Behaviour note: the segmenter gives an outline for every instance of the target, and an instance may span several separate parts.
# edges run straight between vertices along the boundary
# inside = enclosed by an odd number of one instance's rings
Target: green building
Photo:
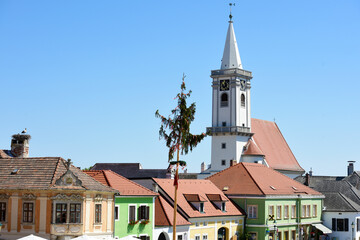
[[[208,178],[216,185],[231,199],[240,207],[245,211],[247,215],[245,227],[245,231],[249,239],[263,239],[270,240],[277,239],[281,240],[312,239],[318,239],[322,234],[321,229],[325,229],[321,222],[322,201],[324,197],[322,194],[264,165],[257,163],[239,163],[216,174]]]
[[[137,237],[143,240],[153,240],[153,232],[155,221],[154,213],[155,199],[158,194],[114,172],[110,170],[96,170],[94,171],[84,171],[89,175],[96,179],[96,180],[113,188],[120,192],[119,196],[115,196],[114,223],[114,237],[123,238],[121,237],[132,236]]]

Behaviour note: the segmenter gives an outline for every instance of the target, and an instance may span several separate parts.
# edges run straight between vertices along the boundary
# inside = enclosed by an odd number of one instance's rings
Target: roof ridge
[[[109,171],[114,174],[124,179],[129,182],[134,184],[143,189],[151,193],[154,193],[154,195],[158,195],[157,193],[137,183],[129,179],[125,178],[126,177],[119,175],[121,174],[116,174],[118,173],[111,171],[113,170],[101,170],[104,171]]]
[[[266,195],[262,189],[260,188],[258,184],[252,176],[248,170],[245,166],[245,164],[242,164],[242,166],[243,166],[245,170],[256,185],[258,188],[263,194],[264,195]],[[263,166],[262,164],[261,166]]]
[[[103,170],[99,170],[102,172],[106,182],[108,186],[113,187],[108,179],[108,177],[105,171]]]
[[[360,208],[360,206],[353,201],[349,198],[345,196],[345,195],[340,192],[337,193],[348,203],[348,205],[352,208],[354,209],[352,210],[358,210],[352,205],[354,204],[358,205]]]
[[[167,213],[165,210],[161,199],[163,199],[162,195],[161,197],[160,195],[159,198],[158,198],[162,209],[168,222],[169,222],[171,226],[173,226],[173,222],[171,225],[171,222]],[[170,206],[172,205],[170,204],[169,204]],[[164,200],[165,202],[165,199]]]

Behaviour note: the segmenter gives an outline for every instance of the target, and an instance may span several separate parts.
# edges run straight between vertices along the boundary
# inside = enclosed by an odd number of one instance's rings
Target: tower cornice
[[[226,77],[237,77],[244,78],[248,80],[252,79],[252,72],[242,69],[236,68],[232,68],[230,69],[224,69],[212,70],[211,73],[211,78]]]

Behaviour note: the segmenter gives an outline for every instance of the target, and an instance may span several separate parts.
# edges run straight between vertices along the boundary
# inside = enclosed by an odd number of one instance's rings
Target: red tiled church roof
[[[322,195],[322,194],[290,178],[273,169],[258,163],[239,163],[211,176],[207,179],[211,181],[220,189],[228,188],[225,193],[228,195],[254,195],[258,196],[277,195]]]
[[[276,123],[268,121],[257,119],[252,118],[251,129],[254,134],[253,139],[256,144],[265,155],[265,159],[269,166],[274,169],[279,170],[299,171],[304,172],[303,168],[299,164],[292,152]]]
[[[98,181],[119,191],[120,195],[133,196],[157,196],[158,194],[132,181],[110,170],[91,170],[89,171],[84,171],[84,172]]]

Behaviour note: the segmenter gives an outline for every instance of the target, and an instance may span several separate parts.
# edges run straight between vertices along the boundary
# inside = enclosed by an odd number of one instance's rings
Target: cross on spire
[[[230,21],[232,21],[232,17],[233,17],[231,12],[232,6],[235,6],[235,3],[229,3],[230,8],[230,12],[229,17]]]

